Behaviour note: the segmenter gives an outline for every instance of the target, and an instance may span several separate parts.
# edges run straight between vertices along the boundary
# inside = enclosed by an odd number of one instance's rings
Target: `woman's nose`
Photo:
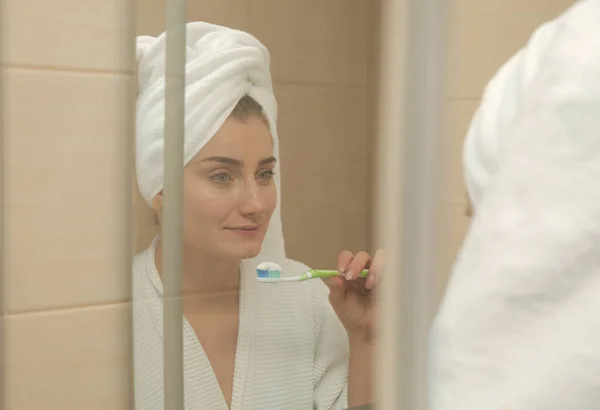
[[[265,203],[261,195],[261,191],[259,186],[254,182],[246,185],[243,192],[242,197],[241,205],[240,207],[243,214],[253,214],[263,212]]]

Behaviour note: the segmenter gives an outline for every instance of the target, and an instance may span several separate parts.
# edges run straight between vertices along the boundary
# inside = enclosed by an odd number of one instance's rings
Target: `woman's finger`
[[[344,283],[344,282],[343,278],[339,277],[331,277],[333,278],[329,278],[326,282],[329,288],[339,288],[343,287]]]
[[[343,250],[338,256],[337,265],[337,269],[340,273],[345,274],[350,264],[354,257],[354,254],[347,250]]]
[[[360,274],[363,269],[368,268],[371,262],[371,256],[366,252],[362,251],[355,255],[355,256],[350,263],[346,271],[345,276],[347,280],[355,280]]]
[[[369,268],[369,272],[366,279],[365,286],[368,289],[372,289],[378,282],[380,278],[385,267],[386,257],[385,250],[381,249],[376,252],[372,262]]]
[[[355,280],[344,280],[342,279],[344,283],[344,287],[346,291],[346,296],[351,294],[359,296],[361,298],[368,298],[370,291],[366,288],[365,284],[365,280],[362,278],[358,278]]]
[[[346,299],[346,291],[343,278],[339,277],[335,277],[325,281],[329,288],[329,299],[330,303],[336,314],[340,315],[344,308]]]

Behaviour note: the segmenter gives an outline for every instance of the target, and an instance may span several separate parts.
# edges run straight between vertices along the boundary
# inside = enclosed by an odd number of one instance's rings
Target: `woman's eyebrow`
[[[217,162],[234,166],[241,167],[243,166],[243,162],[239,160],[227,157],[217,156],[211,156],[213,157],[208,157],[201,160],[200,162]]]
[[[276,158],[273,156],[262,159],[262,160],[259,161],[259,165],[262,166],[274,163],[276,162]]]
[[[212,156],[203,159],[198,162],[217,162],[238,167],[243,167],[244,163],[243,161],[228,157],[220,156]],[[259,161],[259,166],[267,165],[276,162],[276,158],[273,156],[264,158]]]

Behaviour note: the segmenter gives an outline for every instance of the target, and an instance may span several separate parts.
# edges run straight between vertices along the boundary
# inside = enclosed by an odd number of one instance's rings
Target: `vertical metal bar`
[[[5,31],[4,25],[0,24],[0,410],[5,409],[5,396],[4,388],[5,383],[4,376],[4,350],[5,330],[4,313],[5,315],[4,302],[4,243],[5,245],[4,216],[5,205],[4,198],[4,178],[6,174],[3,167],[4,163],[4,152],[3,148],[4,134],[3,118],[4,110],[3,86],[4,72],[3,48]],[[4,11],[4,1],[0,0],[0,16],[5,16]]]
[[[440,160],[439,147],[442,124],[444,64],[445,9],[448,0],[408,0],[408,39],[406,59],[406,89],[404,111],[404,178],[402,226],[400,230],[402,238],[402,246],[397,249],[402,258],[399,273],[401,278],[398,296],[401,305],[399,313],[400,331],[399,409],[424,410],[428,408],[427,396],[428,338],[434,305],[435,227],[439,181],[441,176],[438,165]]]
[[[181,302],[183,257],[182,236],[183,165],[184,151],[185,62],[186,34],[186,0],[167,0],[166,7],[167,34],[166,41],[166,79],[165,102],[164,155],[163,227],[162,231],[164,294],[164,366],[165,410],[184,410],[183,353],[183,315]]]
[[[130,135],[134,137],[129,140],[129,144],[125,149],[128,154],[124,159],[126,169],[125,173],[127,177],[125,181],[126,190],[125,194],[126,220],[129,228],[126,236],[126,240],[129,258],[126,258],[125,272],[129,272],[130,284],[130,291],[131,303],[129,307],[129,353],[129,378],[130,382],[129,401],[128,409],[136,409],[135,400],[136,400],[135,389],[135,366],[134,362],[135,352],[134,338],[135,330],[135,324],[133,320],[133,277],[132,273],[133,259],[135,254],[134,249],[134,241],[136,228],[134,219],[135,193],[133,182],[135,177],[136,115],[136,105],[138,90],[138,82],[135,73],[132,73],[132,81],[130,82],[129,107],[130,111],[129,120]],[[136,57],[136,40],[137,28],[136,24],[137,10],[137,2],[132,0],[128,0],[128,4],[127,17],[129,17],[128,28],[129,32],[126,38],[129,42],[131,63],[133,68],[137,66]]]
[[[380,52],[378,90],[378,116],[377,187],[377,246],[389,249],[387,274],[385,278],[385,286],[380,287],[380,341],[378,349],[375,390],[377,410],[406,410],[399,406],[399,382],[400,350],[398,312],[400,308],[397,290],[400,286],[400,277],[396,273],[399,269],[399,254],[395,251],[401,243],[400,230],[401,225],[402,161],[403,137],[406,42],[407,35],[406,12],[407,0],[381,0],[380,21]]]
[[[379,184],[378,235],[380,244],[390,249],[385,286],[381,288],[381,343],[379,351],[377,378],[377,408],[385,410],[427,410],[427,360],[428,334],[434,307],[433,288],[435,223],[437,184],[441,176],[437,167],[439,156],[438,140],[441,130],[443,84],[445,16],[444,7],[448,6],[445,0],[382,0],[381,17],[381,46],[379,105]]]

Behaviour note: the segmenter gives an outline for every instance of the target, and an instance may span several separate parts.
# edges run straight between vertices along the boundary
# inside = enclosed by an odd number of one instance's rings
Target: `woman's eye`
[[[268,181],[272,179],[274,177],[275,173],[273,170],[263,170],[265,171],[261,171],[258,175],[259,179],[263,181]]]
[[[218,174],[213,175],[209,178],[213,181],[219,183],[226,183],[230,181],[231,181],[231,177],[229,174],[225,173],[220,173]]]

